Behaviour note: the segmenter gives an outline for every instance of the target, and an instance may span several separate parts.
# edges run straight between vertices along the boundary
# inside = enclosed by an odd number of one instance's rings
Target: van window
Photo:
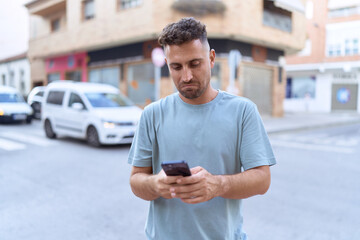
[[[64,97],[64,93],[66,92],[60,91],[50,91],[48,95],[47,100],[46,102],[52,104],[58,105],[62,105],[63,99]]]
[[[68,106],[70,107],[73,105],[71,104],[77,103],[81,103],[84,107],[86,109],[85,105],[79,95],[74,93],[71,93],[69,102]]]
[[[92,106],[96,108],[107,107],[113,107],[130,106],[134,105],[129,99],[124,96],[119,94],[109,93],[86,93],[85,95],[89,101]]]

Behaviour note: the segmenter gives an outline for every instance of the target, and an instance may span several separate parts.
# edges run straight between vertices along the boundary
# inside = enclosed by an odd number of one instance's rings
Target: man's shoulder
[[[152,112],[156,112],[161,110],[161,108],[168,107],[170,106],[168,105],[174,104],[174,103],[176,100],[177,93],[173,93],[161,99],[151,103],[144,108],[144,112],[148,113]]]
[[[226,103],[244,107],[254,107],[256,106],[254,102],[253,102],[249,99],[245,97],[236,95],[230,93],[225,91],[221,91],[223,101]]]

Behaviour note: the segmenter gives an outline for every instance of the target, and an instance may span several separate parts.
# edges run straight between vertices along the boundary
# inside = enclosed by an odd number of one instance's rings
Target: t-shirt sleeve
[[[262,120],[258,111],[256,105],[250,102],[245,109],[243,117],[242,126],[242,135],[240,143],[240,159],[242,167],[246,170],[260,166],[268,165],[270,166],[276,164],[276,162],[269,139],[263,124]]]
[[[139,167],[148,167],[152,166],[153,141],[154,137],[154,130],[152,114],[152,110],[149,108],[145,108],[141,116],[140,121],[137,127],[131,147],[129,152],[128,159],[128,163],[134,166]]]

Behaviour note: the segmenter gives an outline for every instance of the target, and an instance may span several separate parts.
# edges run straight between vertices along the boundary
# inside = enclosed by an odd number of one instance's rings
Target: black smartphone
[[[191,176],[191,173],[188,165],[186,161],[174,161],[170,162],[162,162],[161,165],[163,169],[167,176],[180,176],[178,175],[187,176]]]

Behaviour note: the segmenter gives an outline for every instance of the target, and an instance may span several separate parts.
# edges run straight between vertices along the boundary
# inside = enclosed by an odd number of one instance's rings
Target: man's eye
[[[193,62],[191,63],[191,67],[196,67],[200,65],[200,62],[198,61]]]
[[[179,70],[181,70],[181,66],[174,66],[171,68],[178,71]]]

